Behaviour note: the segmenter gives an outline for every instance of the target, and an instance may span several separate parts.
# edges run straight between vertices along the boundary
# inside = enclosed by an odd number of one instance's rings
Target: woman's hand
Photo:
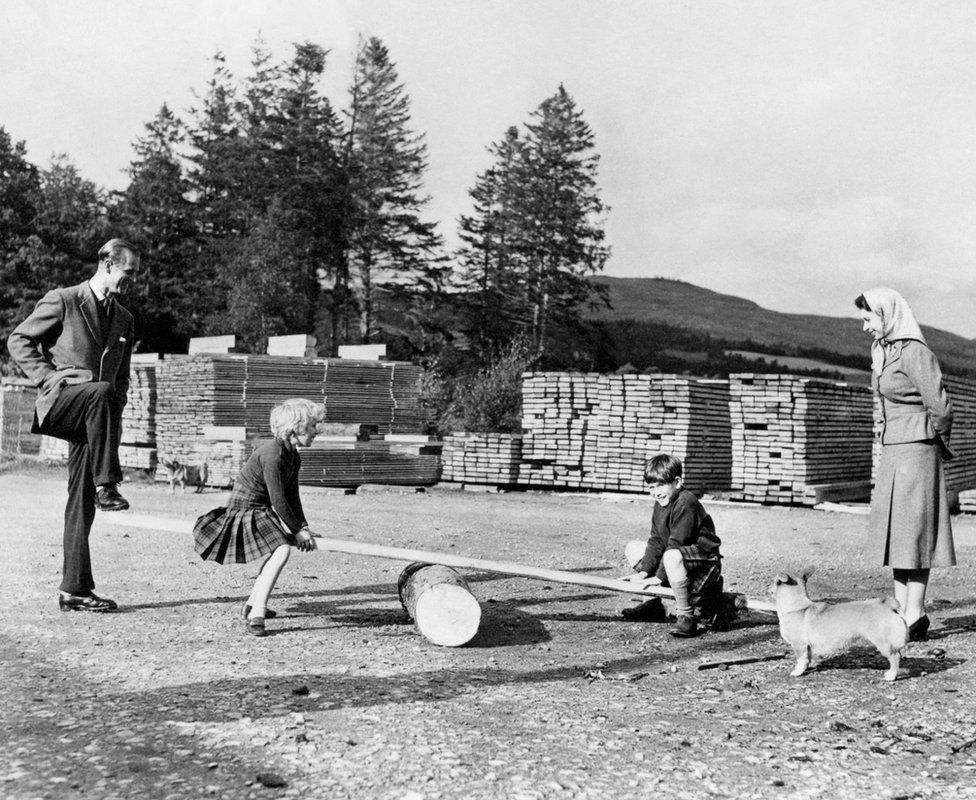
[[[296,541],[296,546],[298,550],[305,552],[316,550],[317,546],[314,536],[308,528],[304,528],[295,533]]]

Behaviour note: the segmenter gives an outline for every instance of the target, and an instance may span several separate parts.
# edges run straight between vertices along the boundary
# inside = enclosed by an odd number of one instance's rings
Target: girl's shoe
[[[267,632],[265,628],[265,620],[261,617],[256,617],[247,620],[245,624],[245,631],[250,635],[260,637],[266,636]]]
[[[251,610],[252,606],[245,603],[242,610],[242,619],[247,620]],[[272,619],[276,617],[277,613],[270,609],[265,609],[264,619]]]
[[[914,621],[908,628],[908,641],[911,642],[923,641],[927,639],[930,620],[926,614]]]

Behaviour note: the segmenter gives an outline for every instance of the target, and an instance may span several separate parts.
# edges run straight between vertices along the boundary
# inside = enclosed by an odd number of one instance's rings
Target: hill
[[[748,350],[803,355],[815,352],[820,360],[867,369],[870,340],[853,311],[850,318],[782,313],[766,309],[749,300],[716,292],[681,281],[661,278],[619,278],[600,276],[592,280],[606,288],[611,308],[588,312],[587,319],[611,324],[615,329],[625,322],[673,326],[697,333],[732,347],[749,342]],[[976,342],[939,329],[922,325],[923,333],[947,372],[958,374],[976,374]]]

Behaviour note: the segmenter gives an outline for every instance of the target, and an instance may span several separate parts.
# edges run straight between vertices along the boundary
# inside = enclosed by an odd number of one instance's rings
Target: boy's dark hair
[[[644,481],[649,484],[670,483],[683,475],[683,468],[681,460],[667,453],[661,453],[646,461],[644,472]]]

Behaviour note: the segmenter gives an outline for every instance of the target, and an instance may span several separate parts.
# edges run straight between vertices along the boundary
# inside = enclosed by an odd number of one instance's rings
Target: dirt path
[[[122,613],[101,616],[59,613],[56,603],[65,476],[55,469],[0,475],[0,543],[7,558],[0,593],[0,670],[5,699],[0,710],[0,796],[11,798],[331,797],[431,800],[435,798],[976,797],[976,718],[976,522],[967,516],[954,519],[960,568],[935,571],[930,596],[935,636],[905,650],[902,676],[894,685],[880,681],[884,659],[867,649],[832,659],[816,672],[791,680],[787,660],[699,672],[702,660],[785,652],[776,627],[759,614],[743,618],[732,632],[675,641],[665,625],[623,621],[618,612],[635,600],[595,590],[477,573],[466,575],[484,610],[482,629],[470,647],[439,649],[420,638],[399,607],[395,586],[401,563],[325,553],[293,554],[273,602],[281,614],[267,639],[246,638],[237,617],[255,569],[203,564],[183,537],[95,522],[92,547],[99,592],[119,600]],[[645,534],[649,505],[573,495],[398,492],[367,488],[354,497],[304,489],[305,509],[325,535],[608,575],[622,572],[622,543]],[[710,508],[723,541],[727,588],[764,597],[772,575],[785,568],[817,564],[811,593],[831,599],[867,597],[889,592],[888,574],[866,562],[866,517],[845,514],[713,504]],[[126,484],[125,491],[137,512],[191,518],[222,501],[222,494],[170,496],[161,485]]]

